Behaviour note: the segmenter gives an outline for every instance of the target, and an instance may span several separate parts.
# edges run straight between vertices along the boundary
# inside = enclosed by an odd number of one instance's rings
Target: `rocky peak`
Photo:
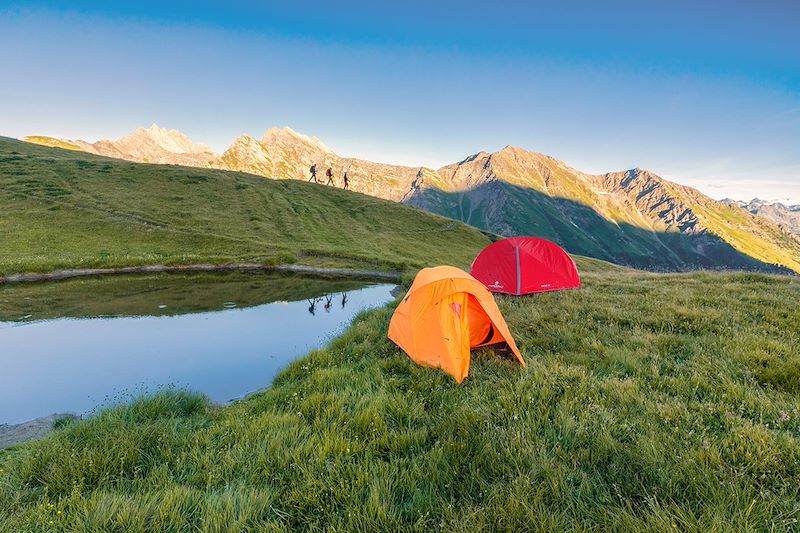
[[[507,145],[502,149],[494,154],[498,156],[511,157],[517,160],[525,160],[542,164],[551,164],[565,168],[577,172],[562,161],[543,153],[529,150],[512,145]]]
[[[640,187],[648,183],[660,184],[662,182],[661,178],[648,170],[637,167],[623,172],[616,172],[608,173],[604,175],[621,188],[626,189],[633,187]]]
[[[800,236],[800,205],[796,205],[788,206],[780,202],[771,202],[755,198],[749,202],[739,202],[738,204],[744,209],[752,214],[765,218],[785,228],[795,235]]]
[[[259,146],[259,141],[253,137],[247,134],[244,134],[237,137],[231,144],[228,150],[235,148],[255,148]]]
[[[688,197],[673,190],[674,183],[669,185],[663,178],[646,169],[637,167],[626,171],[610,173],[600,176],[602,188],[611,193],[625,195],[637,210],[654,220],[658,220],[668,227],[675,228],[684,233],[697,233],[705,230],[696,213],[686,201]]]
[[[138,146],[148,141],[167,152],[175,154],[213,154],[213,151],[206,145],[193,143],[188,137],[178,130],[170,130],[159,127],[155,122],[148,128],[139,128],[132,133],[118,140],[115,144],[126,146]]]
[[[446,168],[453,167],[460,165],[464,165],[480,159],[484,159],[490,155],[489,153],[484,151],[477,152],[479,153],[472,154],[468,156],[462,160],[456,163],[455,163],[442,168]]]
[[[509,144],[503,147],[498,153],[503,153],[512,155],[516,154],[525,153],[529,153],[528,151],[518,147]]]
[[[512,145],[507,145],[495,153],[499,155],[501,154],[517,157],[535,158],[534,159],[542,158],[551,159],[550,157],[540,153],[528,150]]]
[[[800,211],[800,205],[788,205],[790,204],[779,201],[770,201],[761,199],[756,197],[749,201],[739,201],[738,204],[748,209],[755,208],[773,208],[781,210],[787,210],[795,212]]]
[[[285,127],[271,127],[265,132],[260,141],[262,144],[269,145],[301,144],[312,147],[327,153],[332,153],[330,149],[325,145],[316,137],[311,137],[297,132],[287,126]]]
[[[266,152],[265,147],[257,140],[250,135],[244,134],[236,138],[222,155],[222,156],[213,162],[212,166],[229,170],[243,171],[255,173],[273,178],[274,171],[272,160]]]
[[[438,170],[438,173],[447,184],[450,189],[456,191],[473,189],[487,182],[493,181],[496,177],[492,168],[492,159],[494,155],[483,151],[468,156],[468,157],[457,163],[445,166]]]

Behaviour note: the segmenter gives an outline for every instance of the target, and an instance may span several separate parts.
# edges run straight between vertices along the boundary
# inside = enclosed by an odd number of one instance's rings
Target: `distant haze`
[[[210,2],[141,2],[127,6],[78,0],[66,11],[55,2],[22,2],[0,11],[0,69],[6,74],[0,87],[0,136],[46,135],[91,141],[120,137],[151,122],[180,131],[220,153],[234,137],[246,132],[259,138],[268,127],[286,125],[324,140],[336,153],[379,161],[436,168],[481,150],[495,151],[508,144],[550,154],[588,172],[597,173],[643,167],[716,198],[760,198],[800,204],[800,44],[793,27],[800,16],[796,3],[768,1],[748,6],[718,2],[673,2],[659,7],[627,2],[544,7],[512,2],[502,9],[466,2],[411,2],[393,7],[349,1],[334,4],[312,3],[237,2],[232,9]]]

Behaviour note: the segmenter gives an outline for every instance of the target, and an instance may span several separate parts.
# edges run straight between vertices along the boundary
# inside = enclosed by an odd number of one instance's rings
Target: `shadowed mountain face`
[[[778,227],[735,206],[716,201],[693,189],[667,181],[646,170],[638,169],[602,175],[591,175],[580,172],[553,158],[512,147],[493,153],[480,153],[437,171],[447,185],[445,189],[423,188],[410,199],[411,204],[503,235],[530,234],[551,239],[573,252],[642,268],[680,270],[700,267],[777,270],[771,265],[780,265],[800,272],[800,240]]]
[[[568,251],[635,267],[659,270],[683,270],[695,268],[726,268],[800,272],[800,240],[785,229],[734,204],[716,201],[693,189],[670,182],[644,169],[598,175],[585,174],[551,157],[510,146],[494,153],[481,152],[438,170],[391,165],[338,156],[318,140],[284,128],[270,128],[259,140],[246,135],[238,138],[220,157],[177,132],[152,126],[117,141],[102,141],[93,144],[40,137],[27,139],[33,142],[76,149],[141,162],[160,162],[243,171],[275,179],[310,179],[309,166],[317,164],[319,182],[326,182],[325,169],[332,167],[335,185],[341,186],[343,174],[347,172],[352,190],[414,206],[472,224],[484,230],[506,236],[526,234],[548,238],[564,246]]]
[[[787,269],[759,261],[739,251],[718,236],[708,231],[682,233],[678,231],[655,231],[626,222],[616,222],[607,219],[591,207],[569,199],[552,197],[533,189],[498,181],[479,185],[466,192],[447,192],[430,188],[418,192],[409,200],[412,205],[423,206],[428,210],[454,217],[496,233],[514,233],[540,236],[556,242],[571,252],[638,268],[659,271],[677,271],[693,269],[736,269],[788,273]]]

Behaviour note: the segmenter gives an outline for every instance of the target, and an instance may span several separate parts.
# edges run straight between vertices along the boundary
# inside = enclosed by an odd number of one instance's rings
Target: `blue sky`
[[[800,204],[800,41],[796,27],[800,18],[799,1],[659,2],[423,2],[149,2],[137,2],[44,2],[0,3],[0,134],[17,137],[34,134],[86,139],[115,138],[152,123],[177,129],[221,152],[239,133],[259,136],[271,125],[286,125],[319,138],[338,153],[380,161],[437,167],[480,150],[495,150],[509,144],[552,155],[583,171],[598,173],[641,166],[717,197],[784,199]]]

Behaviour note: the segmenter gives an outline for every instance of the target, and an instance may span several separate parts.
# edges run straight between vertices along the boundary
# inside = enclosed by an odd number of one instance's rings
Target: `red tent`
[[[514,237],[495,242],[484,249],[473,262],[470,274],[480,281],[492,292],[517,295],[576,288],[580,288],[580,280],[575,263],[561,247],[544,239],[529,237]]]

